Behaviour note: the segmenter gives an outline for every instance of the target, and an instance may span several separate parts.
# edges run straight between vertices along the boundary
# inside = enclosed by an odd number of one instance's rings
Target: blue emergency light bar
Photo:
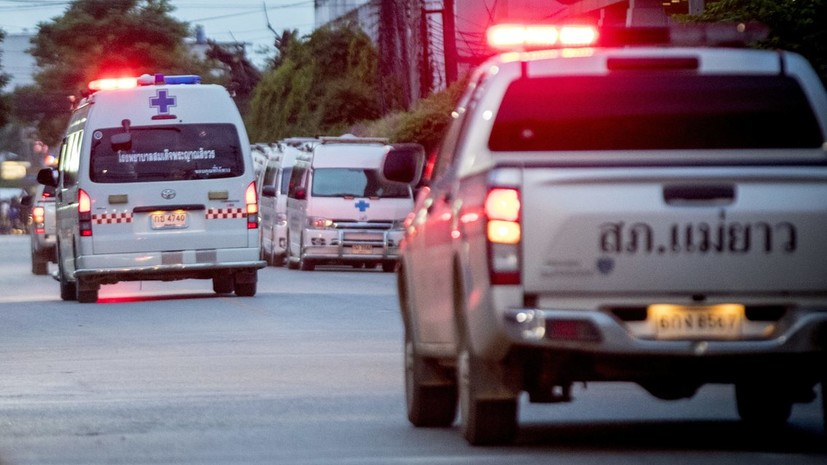
[[[90,82],[88,87],[90,91],[94,92],[102,90],[127,89],[143,86],[158,85],[189,85],[201,83],[201,77],[197,75],[176,75],[166,76],[162,74],[157,74],[153,75],[145,74],[139,77],[130,77],[110,79],[101,79]]]

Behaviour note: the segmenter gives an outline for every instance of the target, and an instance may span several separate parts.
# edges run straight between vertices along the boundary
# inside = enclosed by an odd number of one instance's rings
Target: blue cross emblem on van
[[[363,199],[361,199],[353,205],[360,210],[359,211],[363,213],[370,207],[370,204]]]
[[[156,95],[149,100],[151,108],[157,108],[159,114],[169,114],[170,107],[175,107],[178,99],[174,96],[168,95],[168,91],[165,89],[160,89],[156,91]]]

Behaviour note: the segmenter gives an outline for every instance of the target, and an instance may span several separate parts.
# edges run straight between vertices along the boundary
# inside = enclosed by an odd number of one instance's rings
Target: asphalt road
[[[56,280],[31,274],[27,236],[0,236],[0,465],[70,464],[353,464],[615,464],[827,464],[827,441],[823,435],[820,404],[797,405],[787,428],[770,431],[748,429],[738,421],[731,386],[706,386],[691,400],[668,402],[655,399],[636,386],[625,384],[597,384],[576,388],[574,403],[554,405],[522,405],[520,434],[514,446],[473,449],[461,437],[457,428],[415,429],[405,419],[401,346],[402,334],[392,273],[323,268],[313,273],[271,267],[260,272],[256,298],[215,297],[208,281],[123,283],[102,288],[98,305],[60,301]]]

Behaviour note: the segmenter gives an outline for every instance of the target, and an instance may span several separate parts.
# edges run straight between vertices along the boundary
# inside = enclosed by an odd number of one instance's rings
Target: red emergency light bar
[[[125,89],[135,88],[139,86],[159,85],[200,84],[201,80],[200,76],[196,75],[176,75],[168,76],[161,74],[150,75],[149,73],[138,77],[132,77],[110,78],[94,80],[89,83],[88,87],[91,92],[95,92],[104,90]]]
[[[665,27],[597,27],[585,25],[536,25],[504,24],[492,26],[487,32],[488,46],[498,50],[522,51],[572,47],[612,47],[652,45],[695,46],[699,47],[714,46],[743,47],[767,38],[770,29],[758,22],[746,23],[710,23],[676,24]]]

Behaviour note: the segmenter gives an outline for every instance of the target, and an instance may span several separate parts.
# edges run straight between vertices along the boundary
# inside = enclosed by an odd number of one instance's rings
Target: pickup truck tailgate
[[[523,282],[526,293],[681,293],[748,292],[752,293],[823,292],[827,289],[827,167],[771,167],[595,168],[527,168],[523,170],[522,207],[523,235]]]

